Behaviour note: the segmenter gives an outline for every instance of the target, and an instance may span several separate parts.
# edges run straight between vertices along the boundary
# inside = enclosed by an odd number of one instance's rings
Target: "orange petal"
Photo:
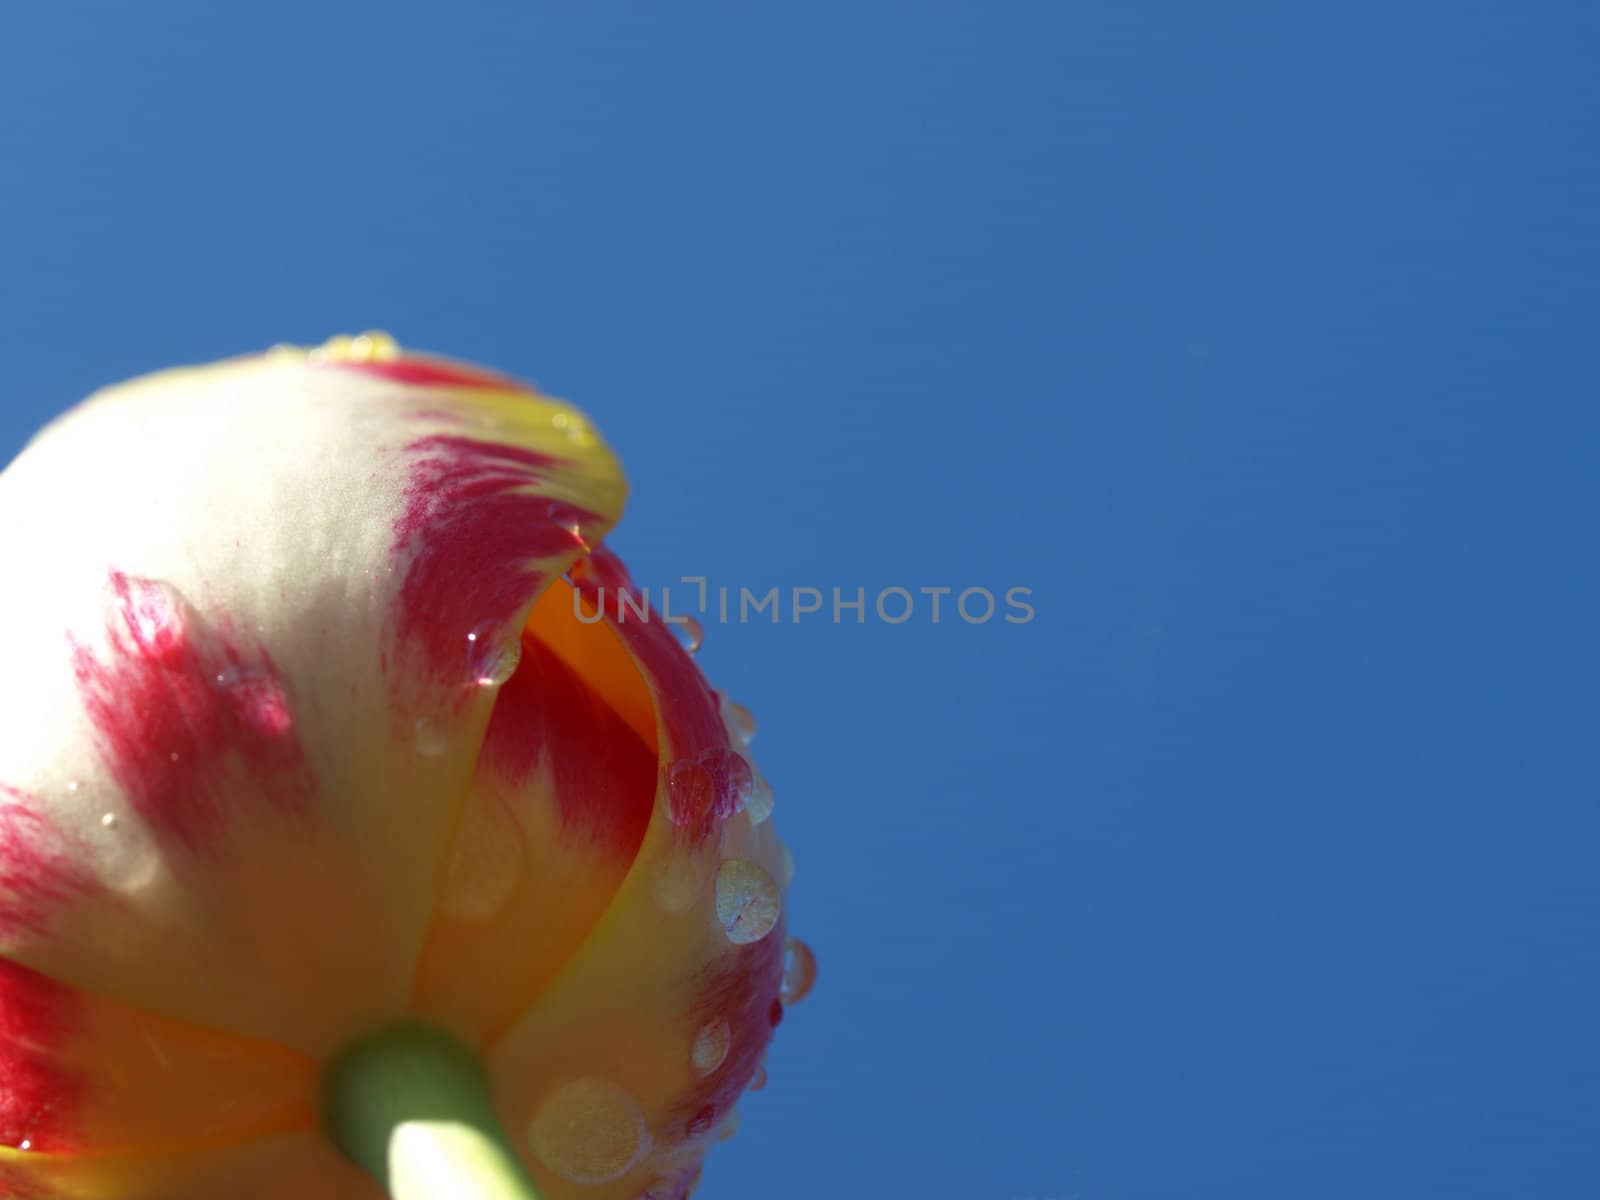
[[[742,807],[751,779],[740,736],[723,721],[719,699],[663,621],[638,619],[615,597],[630,594],[620,562],[599,550],[580,573],[580,584],[649,691],[656,718],[658,757],[656,797],[642,845],[603,916],[560,972],[489,1051],[498,1107],[548,1196],[630,1200],[649,1190],[664,1200],[677,1196],[756,1071],[783,1008],[778,999],[784,946],[782,849],[770,823],[757,823]],[[575,662],[609,664],[590,675],[600,689],[617,693],[616,710],[633,711],[633,701],[623,699],[626,674],[556,607],[555,588],[536,612],[533,628]]]
[[[62,985],[26,967],[0,959],[0,1144],[27,1155],[152,1153],[165,1149],[193,1150],[316,1125],[318,1070],[311,1061],[279,1047],[191,1027]]]

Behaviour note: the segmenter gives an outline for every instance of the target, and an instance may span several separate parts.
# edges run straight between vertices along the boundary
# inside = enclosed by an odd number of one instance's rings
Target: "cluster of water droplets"
[[[722,748],[712,748],[692,757],[679,758],[667,769],[667,794],[668,816],[677,826],[698,826],[712,820],[729,818],[744,810],[753,790],[754,774],[748,761],[736,751]]]

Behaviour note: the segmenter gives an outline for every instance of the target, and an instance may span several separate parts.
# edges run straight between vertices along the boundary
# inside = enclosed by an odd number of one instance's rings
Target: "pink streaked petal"
[[[12,943],[49,936],[51,917],[56,910],[92,890],[96,886],[79,861],[80,850],[67,839],[31,796],[17,789],[0,784],[0,936]]]
[[[628,860],[642,839],[654,803],[655,757],[634,731],[561,660],[532,635],[524,635],[521,666],[500,693],[485,739],[482,767],[497,774],[512,791],[527,787],[536,768],[545,765],[563,829]]]
[[[349,371],[402,384],[425,388],[468,389],[502,392],[532,393],[527,385],[510,377],[488,369],[447,359],[413,355],[395,359],[366,361],[342,360],[323,360],[322,364],[330,369]]]
[[[85,710],[95,728],[101,757],[129,804],[155,832],[194,853],[214,849],[227,823],[229,805],[241,792],[238,779],[271,780],[270,788],[248,790],[286,811],[305,813],[311,806],[315,786],[294,731],[289,701],[270,656],[264,650],[225,636],[214,624],[210,628],[171,587],[112,570],[109,583],[115,600],[104,638],[105,651],[97,654],[86,640],[73,642],[74,669]]]
[[[397,602],[394,637],[401,647],[422,652],[430,669],[444,682],[467,681],[468,634],[477,628],[505,629],[529,606],[548,582],[582,546],[570,525],[573,519],[596,521],[597,517],[552,499],[547,490],[551,473],[563,463],[559,457],[529,448],[459,436],[435,435],[414,441],[407,449],[412,459],[405,508],[394,527],[396,555],[408,563]]]
[[[603,614],[634,660],[653,697],[663,740],[661,772],[671,814],[680,838],[695,844],[704,842],[741,803],[732,799],[742,788],[731,757],[738,757],[721,716],[720,699],[661,613],[648,609],[644,598],[632,585],[624,564],[609,548],[599,547],[572,571],[572,582],[591,612]],[[748,795],[749,778],[746,766],[742,791]]]
[[[31,1149],[42,1151],[68,1149],[73,1145],[72,1119],[86,1084],[78,1072],[62,1070],[52,1051],[70,1037],[77,1018],[76,997],[71,990],[22,965],[0,957],[0,1145],[15,1147],[26,1141]]]

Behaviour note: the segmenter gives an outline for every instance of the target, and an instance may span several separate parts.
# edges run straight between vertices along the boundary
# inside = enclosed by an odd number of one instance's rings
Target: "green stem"
[[[464,1200],[540,1200],[538,1191],[509,1144],[492,1107],[486,1074],[472,1052],[448,1035],[423,1025],[401,1025],[358,1043],[333,1062],[324,1076],[323,1105],[326,1131],[341,1151],[372,1174],[394,1200],[434,1200],[438,1197],[460,1197]]]

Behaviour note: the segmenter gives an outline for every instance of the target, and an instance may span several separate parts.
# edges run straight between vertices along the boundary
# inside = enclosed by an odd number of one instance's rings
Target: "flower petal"
[[[406,1009],[434,898],[418,879],[438,879],[498,687],[514,665],[519,633],[540,591],[616,521],[626,489],[612,456],[577,412],[504,379],[437,360],[408,358],[370,338],[159,374],[102,393],[52,426],[0,477],[0,557],[12,582],[0,638],[0,723],[0,953],[74,986],[193,1024],[278,1041],[315,1057]]]
[[[782,848],[770,823],[757,823],[742,809],[752,778],[739,735],[724,721],[719,699],[663,620],[641,619],[619,598],[632,596],[621,562],[601,549],[577,572],[579,591],[616,636],[653,700],[658,756],[655,802],[642,844],[604,915],[564,967],[489,1052],[498,1107],[514,1136],[520,1135],[530,1168],[550,1197],[634,1198],[647,1191],[676,1196],[755,1073],[783,1006],[777,999],[783,963]],[[557,653],[586,664],[585,678],[605,692],[626,677],[570,617],[561,619],[562,585],[555,585],[534,614],[533,628]],[[637,711],[632,702],[621,698],[616,711]]]
[[[132,1152],[101,1155],[56,1155],[0,1149],[0,1192],[9,1200],[219,1200],[386,1200],[380,1186],[342,1157],[319,1131],[304,1131],[218,1147],[151,1155]]]
[[[76,991],[16,963],[0,960],[0,1146],[20,1152],[19,1168],[41,1156],[131,1154],[143,1157],[241,1141],[316,1126],[319,1071],[311,1061],[275,1046],[211,1033],[133,1009],[116,1001]]]
[[[420,969],[415,997],[416,1012],[451,1026],[473,1043],[483,1043],[499,1033],[536,998],[591,930],[634,860],[655,804],[657,769],[654,725],[639,729],[620,714],[613,701],[540,638],[538,620],[525,632],[520,666],[498,697],[440,897],[434,928]],[[630,664],[631,684],[622,707],[649,712],[649,693]],[[569,597],[560,584],[540,600],[540,610]],[[604,625],[588,628],[589,639],[616,641]]]

